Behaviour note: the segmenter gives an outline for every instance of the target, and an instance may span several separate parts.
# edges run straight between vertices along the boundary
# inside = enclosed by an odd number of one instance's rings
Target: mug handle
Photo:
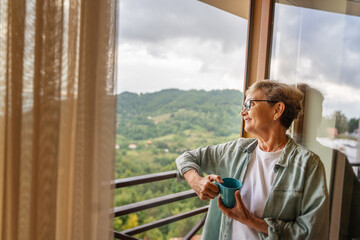
[[[215,181],[214,184],[218,186],[219,188],[219,194],[222,194],[222,188],[221,184]]]

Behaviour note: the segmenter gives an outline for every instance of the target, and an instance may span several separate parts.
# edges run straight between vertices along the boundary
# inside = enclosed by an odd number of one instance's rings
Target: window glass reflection
[[[307,6],[302,7],[276,3],[275,7],[270,75],[271,79],[302,86],[308,93],[305,100],[307,104],[302,125],[301,137],[297,140],[324,157],[322,159],[330,176],[332,149],[336,149],[347,155],[348,161],[354,165],[360,162],[359,138],[360,96],[360,31],[360,18],[352,10],[352,15],[336,12],[325,11],[324,9],[314,9]],[[295,129],[299,125],[292,128],[293,134],[300,134],[299,129]],[[359,174],[358,168],[354,167],[355,174]],[[325,150],[319,146],[328,147],[329,151]],[[346,6],[346,1],[340,1]],[[356,13],[360,15],[360,11]]]

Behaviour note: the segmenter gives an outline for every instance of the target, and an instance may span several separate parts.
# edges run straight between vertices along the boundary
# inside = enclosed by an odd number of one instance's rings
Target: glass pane
[[[311,91],[307,100],[310,104],[310,97],[314,99],[305,111],[305,130],[302,141],[308,148],[314,148],[317,143],[330,148],[338,149],[346,154],[350,163],[360,163],[359,140],[360,94],[360,31],[360,17],[346,14],[283,4],[287,1],[281,1],[284,3],[276,3],[275,8],[270,75],[271,79],[298,85],[306,83]],[[330,174],[331,160],[323,159],[327,166],[328,171]],[[338,1],[346,5],[346,1]],[[357,174],[359,169],[354,168]],[[360,10],[356,13],[360,15]]]
[[[229,141],[240,137],[242,95],[244,82],[247,32],[247,19],[237,16],[237,12],[229,13],[226,7],[219,6],[215,7],[196,0],[120,0],[118,47],[118,81],[116,159],[116,179],[167,171],[176,169],[175,158],[186,150],[201,146]],[[195,198],[190,199],[122,217],[115,218],[115,230],[119,231],[193,209],[208,204]],[[190,189],[186,182],[177,183],[172,179],[150,184],[146,184],[117,190],[114,203],[119,206]],[[203,216],[197,216],[153,230],[141,234],[136,237],[152,239],[166,239],[184,236]],[[242,10],[250,4],[244,0],[236,9]]]
[[[328,184],[331,192],[336,184],[335,172],[337,168],[334,149],[346,156],[348,160],[346,164],[350,166],[349,176],[359,177],[360,149],[360,133],[359,129],[360,103],[360,1],[292,1],[278,0],[275,4],[272,43],[269,78],[298,86],[305,93],[304,106],[304,114],[292,127],[290,132],[296,140],[318,154],[326,167]],[[346,186],[347,190],[351,192],[352,186]]]

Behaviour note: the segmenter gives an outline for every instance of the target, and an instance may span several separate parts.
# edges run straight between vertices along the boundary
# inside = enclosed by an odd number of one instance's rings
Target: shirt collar
[[[280,165],[282,167],[286,167],[288,164],[289,158],[291,154],[291,149],[293,149],[293,145],[295,144],[294,140],[287,134],[288,141],[284,148],[282,153],[277,163],[277,165]]]
[[[277,163],[277,165],[279,165],[283,167],[286,167],[288,164],[288,160],[289,156],[291,153],[290,149],[293,149],[293,145],[295,144],[293,140],[290,136],[291,135],[286,134],[288,141],[284,148],[282,153]],[[256,147],[258,143],[258,140],[256,139],[252,139],[252,142],[243,150],[248,153],[252,153]]]
[[[246,147],[244,151],[250,153],[254,152],[253,151],[256,147],[258,143],[258,140],[256,139],[252,139],[252,143],[251,141],[250,144]]]

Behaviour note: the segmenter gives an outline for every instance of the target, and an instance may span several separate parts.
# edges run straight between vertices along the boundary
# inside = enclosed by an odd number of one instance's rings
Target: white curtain
[[[28,240],[113,239],[110,230],[112,226],[113,191],[111,185],[114,176],[115,106],[114,83],[115,40],[116,34],[116,0],[0,0],[0,240]]]

